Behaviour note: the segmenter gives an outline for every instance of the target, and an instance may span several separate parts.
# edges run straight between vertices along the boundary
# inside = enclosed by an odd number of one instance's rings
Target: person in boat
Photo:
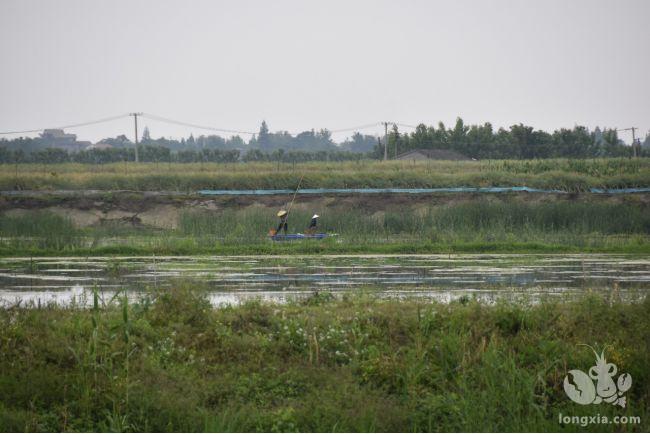
[[[286,235],[288,230],[288,222],[287,224],[288,212],[285,210],[280,210],[277,214],[280,220],[279,225],[276,231],[276,234],[279,234],[281,230],[284,230],[284,234]]]
[[[318,221],[319,215],[315,214],[314,214],[312,218],[308,227],[305,232],[307,234],[315,234],[317,230]]]
[[[309,229],[315,231],[317,228],[318,221],[319,215],[315,214],[314,214],[311,220],[309,227]]]

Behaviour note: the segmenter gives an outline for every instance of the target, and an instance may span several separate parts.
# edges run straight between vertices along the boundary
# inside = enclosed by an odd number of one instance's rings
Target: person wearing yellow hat
[[[288,213],[286,210],[280,210],[277,214],[277,215],[280,219],[279,225],[276,231],[276,235],[277,234],[282,230],[284,230],[284,234],[286,235],[288,230],[288,225],[287,221]]]

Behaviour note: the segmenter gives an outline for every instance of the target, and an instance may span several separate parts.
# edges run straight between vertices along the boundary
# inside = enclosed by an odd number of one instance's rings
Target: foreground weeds
[[[411,300],[391,301],[362,296],[336,299],[323,292],[306,300],[283,306],[252,302],[239,307],[213,309],[201,291],[177,288],[131,304],[123,295],[104,302],[96,293],[93,309],[47,307],[9,308],[0,311],[0,431],[406,431],[555,431],[583,429],[559,424],[557,415],[628,415],[641,417],[641,425],[591,425],[584,430],[648,431],[650,413],[650,300],[635,304],[615,303],[591,296],[576,302],[549,301],[533,306],[506,304],[488,306],[467,300],[447,305]],[[634,379],[625,409],[607,404],[583,406],[572,403],[563,392],[562,381],[569,369],[588,370],[594,363],[594,354],[580,343],[606,349],[606,357]]]

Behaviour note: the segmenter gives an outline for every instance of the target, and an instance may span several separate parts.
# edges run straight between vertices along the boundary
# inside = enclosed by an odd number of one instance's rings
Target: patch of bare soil
[[[90,209],[82,209],[66,207],[54,206],[45,208],[44,210],[63,217],[69,218],[76,227],[86,227],[96,225],[102,220],[102,213],[100,210]]]
[[[154,207],[138,214],[139,219],[144,225],[151,226],[156,228],[171,229],[177,228],[180,218],[181,208],[170,205],[158,205]]]

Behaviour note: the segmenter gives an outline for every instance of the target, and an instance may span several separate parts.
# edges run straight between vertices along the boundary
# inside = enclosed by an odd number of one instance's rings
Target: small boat
[[[280,224],[277,229],[270,229],[268,235],[271,240],[276,241],[287,241],[309,239],[322,239],[331,236],[335,236],[338,234],[316,233],[316,220],[319,216],[316,214],[312,217],[312,221],[309,228],[307,229],[305,234],[300,233],[290,234],[279,234],[278,232],[284,225],[284,230],[287,231],[287,219],[301,185],[304,175],[304,173],[300,179],[291,201],[287,210],[282,209],[276,214],[280,219]]]
[[[330,235],[326,233],[304,234],[297,233],[295,234],[272,234],[274,235],[269,234],[269,237],[274,241],[286,241],[306,239],[321,239],[325,238]]]

